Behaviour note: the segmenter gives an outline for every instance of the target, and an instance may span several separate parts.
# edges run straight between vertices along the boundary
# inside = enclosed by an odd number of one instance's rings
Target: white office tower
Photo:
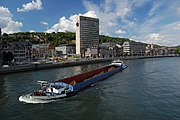
[[[95,18],[88,17],[82,16],[78,16],[76,26],[76,54],[81,55],[81,57],[84,57],[85,51],[86,51],[88,47],[89,48],[93,46],[98,46],[99,42],[99,19]]]

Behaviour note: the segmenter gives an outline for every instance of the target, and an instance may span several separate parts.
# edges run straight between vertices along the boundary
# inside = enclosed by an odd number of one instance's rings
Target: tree
[[[8,51],[10,52],[5,52],[4,50],[2,59],[4,64],[7,64],[11,62],[14,58],[13,54],[11,53],[13,52]]]
[[[126,41],[131,41],[127,38],[123,38],[113,37],[106,36],[104,35],[100,35],[99,38],[100,44],[106,42],[114,42],[121,43],[121,44]]]
[[[179,47],[175,49],[175,53],[178,54],[180,54],[180,47]]]
[[[7,63],[8,59],[7,52],[3,51],[3,56],[2,57],[3,63]]]
[[[7,54],[8,56],[8,62],[11,62],[14,58],[14,54],[13,56],[12,52],[9,51]]]

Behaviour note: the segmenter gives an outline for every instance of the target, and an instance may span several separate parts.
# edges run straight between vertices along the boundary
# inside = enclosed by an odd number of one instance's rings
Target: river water
[[[30,104],[19,102],[18,98],[23,94],[29,93],[39,86],[36,84],[37,80],[44,80],[51,81],[65,77],[71,76],[77,74],[97,68],[109,64],[107,63],[95,64],[89,65],[70,67],[56,69],[52,69],[37,71],[18,73],[0,76],[0,119],[3,120],[73,120],[180,120],[180,58],[174,58],[162,58],[144,59],[124,61],[129,67],[123,71],[116,74],[108,78],[81,92],[77,95],[72,97],[58,100],[49,103],[43,104]]]

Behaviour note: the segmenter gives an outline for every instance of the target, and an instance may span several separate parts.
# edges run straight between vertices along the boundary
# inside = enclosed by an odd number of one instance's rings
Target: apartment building
[[[63,55],[70,55],[75,54],[76,48],[76,46],[74,45],[60,45],[62,46],[55,47],[56,54],[60,56]]]
[[[140,56],[145,55],[146,48],[146,44],[138,42],[130,41],[126,41],[128,42],[124,42],[122,46],[123,46],[123,51],[125,55],[127,55]]]
[[[123,55],[123,48],[120,44],[113,42],[105,42],[107,43],[103,43],[99,45],[99,50],[100,58],[105,58],[114,57],[118,57]]]
[[[3,51],[6,52],[11,52],[13,54],[14,58],[14,62],[24,62],[31,61],[32,57],[32,44],[29,42],[9,42],[3,45]]]
[[[90,57],[95,58],[99,57],[99,55],[98,46],[92,46],[91,48],[87,48],[86,52],[85,53],[85,57]]]
[[[49,43],[50,44],[36,44],[32,46],[32,50],[33,58],[36,59],[46,59],[48,57],[52,57],[55,53],[55,46],[53,44]]]

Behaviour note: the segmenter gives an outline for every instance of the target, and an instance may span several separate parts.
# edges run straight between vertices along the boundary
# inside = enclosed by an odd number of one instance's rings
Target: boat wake
[[[41,103],[47,103],[57,100],[55,99],[59,99],[75,95],[79,91],[87,87],[96,85],[97,82],[110,76],[118,72],[118,71],[122,71],[124,69],[128,67],[121,62],[117,61],[109,65],[95,70],[80,74],[70,77],[58,80],[54,81],[56,82],[49,83],[46,81],[38,81],[38,84],[40,84],[40,89],[36,90],[32,93],[25,95],[23,95],[19,97],[19,101],[27,103],[34,103],[32,104]]]
[[[27,103],[35,104],[39,104],[44,103],[42,104],[46,103],[49,103],[54,101],[56,100],[43,100],[37,99],[33,99],[29,97],[23,95],[19,97],[19,101]]]

